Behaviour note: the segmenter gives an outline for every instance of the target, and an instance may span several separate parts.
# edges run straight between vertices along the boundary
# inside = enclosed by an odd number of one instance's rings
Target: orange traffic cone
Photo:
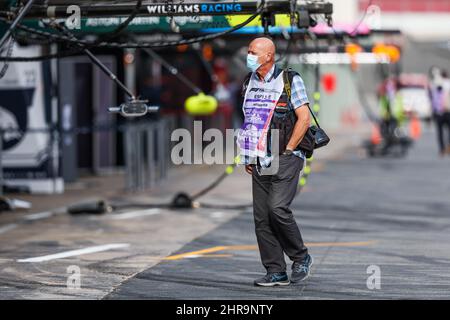
[[[421,134],[421,125],[420,121],[416,115],[413,115],[410,122],[409,129],[410,135],[412,139],[417,140],[420,138]]]
[[[381,143],[382,139],[382,138],[379,126],[377,125],[372,125],[371,142],[372,144],[377,145]]]

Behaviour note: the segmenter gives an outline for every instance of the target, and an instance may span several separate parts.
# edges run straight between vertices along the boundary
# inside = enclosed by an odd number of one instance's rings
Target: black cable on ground
[[[213,209],[233,210],[241,210],[250,209],[253,205],[252,203],[239,205],[226,205],[216,204],[200,203],[199,206],[200,208]]]
[[[226,170],[225,172],[220,175],[215,181],[208,186],[202,190],[191,196],[191,199],[194,200],[204,195],[212,190],[220,184],[229,174]]]

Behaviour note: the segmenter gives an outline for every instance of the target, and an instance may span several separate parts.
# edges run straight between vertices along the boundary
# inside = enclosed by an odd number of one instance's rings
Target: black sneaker
[[[290,282],[286,272],[280,272],[278,273],[268,273],[263,277],[254,281],[254,285],[259,286],[268,286],[266,287],[279,285],[281,286],[285,286],[290,284]]]
[[[313,258],[309,254],[304,258],[303,262],[294,262],[292,266],[292,268],[291,281],[295,283],[296,282],[302,281],[309,277],[310,274],[310,270],[313,263]]]

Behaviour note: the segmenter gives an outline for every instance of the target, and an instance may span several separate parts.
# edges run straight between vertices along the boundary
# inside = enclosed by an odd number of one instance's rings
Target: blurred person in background
[[[439,151],[440,155],[450,154],[450,80],[447,71],[432,67],[430,70],[430,85],[429,92],[433,114],[433,118],[436,124]],[[447,135],[445,135],[445,130],[447,130]],[[447,139],[444,137],[447,136]]]
[[[442,104],[444,121],[446,125],[448,131],[448,135],[449,139],[447,144],[446,151],[447,154],[450,154],[450,79],[447,70],[442,70],[441,74],[442,76],[443,81],[442,86]]]
[[[404,125],[406,117],[404,112],[403,99],[398,89],[399,89],[400,84],[398,80],[394,78],[388,78],[381,87],[379,94],[379,100],[381,111],[380,128],[380,132],[383,138],[384,143],[381,152],[383,154],[387,154],[389,150],[395,143],[395,130],[403,125]]]

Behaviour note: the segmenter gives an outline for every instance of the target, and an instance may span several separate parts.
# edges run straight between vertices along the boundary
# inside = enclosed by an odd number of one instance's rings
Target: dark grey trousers
[[[286,267],[284,253],[293,261],[302,261],[306,255],[308,251],[303,242],[300,231],[295,220],[292,212],[289,207],[295,196],[300,172],[303,166],[303,160],[295,155],[281,155],[279,159],[279,168],[277,173],[272,175],[261,175],[257,172],[255,164],[253,167],[252,180],[253,206],[256,235],[262,263],[268,272],[286,272]]]

